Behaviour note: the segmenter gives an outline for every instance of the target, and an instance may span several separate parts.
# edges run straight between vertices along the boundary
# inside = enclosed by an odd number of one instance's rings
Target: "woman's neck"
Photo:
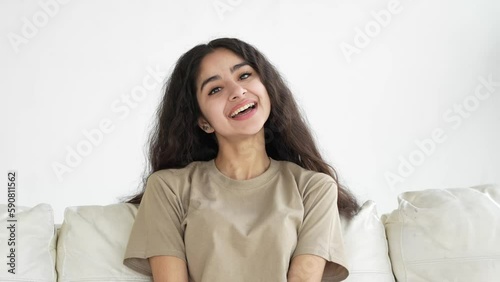
[[[219,150],[215,162],[216,167],[225,175],[230,178],[237,180],[244,180],[253,178],[265,172],[270,167],[270,159],[267,154],[265,147],[264,135],[262,131],[262,134],[257,134],[256,136],[237,141],[218,140],[219,146]]]

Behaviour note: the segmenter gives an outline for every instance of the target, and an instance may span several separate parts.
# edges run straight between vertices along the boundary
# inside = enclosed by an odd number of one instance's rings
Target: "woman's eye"
[[[245,79],[251,76],[251,73],[242,73],[244,74],[240,75],[240,79]]]
[[[222,89],[220,87],[216,87],[212,89],[209,93],[209,95],[215,94],[216,93],[220,91]]]

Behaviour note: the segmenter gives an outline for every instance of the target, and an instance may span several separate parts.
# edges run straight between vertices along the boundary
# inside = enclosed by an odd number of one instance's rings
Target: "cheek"
[[[263,100],[270,104],[270,98],[268,93],[267,90],[264,85],[261,84],[259,87],[259,93]]]
[[[202,113],[208,120],[212,120],[217,119],[220,114],[223,110],[223,105],[220,103],[218,103],[214,100],[210,101],[209,103],[207,100],[201,108]]]
[[[252,92],[257,93],[262,96],[268,96],[267,90],[266,89],[262,82],[258,79],[257,79],[255,80],[254,80],[250,83],[249,88],[251,88]]]

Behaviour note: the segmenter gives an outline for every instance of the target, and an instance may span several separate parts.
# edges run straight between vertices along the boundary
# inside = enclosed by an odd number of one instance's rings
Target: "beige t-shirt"
[[[147,275],[152,275],[148,259],[152,256],[167,255],[178,257],[187,263],[190,282],[237,282],[241,281],[286,282],[288,269],[293,257],[302,254],[312,254],[322,257],[327,261],[322,281],[341,281],[348,276],[337,204],[337,187],[333,179],[328,175],[307,170],[293,163],[271,159],[271,164],[263,174],[248,180],[237,180],[227,177],[218,170],[213,160],[205,162],[194,162],[181,169],[166,169],[155,172],[148,179],[145,192],[134,222],[126,250],[123,263],[131,269]]]

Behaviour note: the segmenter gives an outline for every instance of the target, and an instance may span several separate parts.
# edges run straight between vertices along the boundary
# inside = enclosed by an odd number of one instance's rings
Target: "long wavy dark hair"
[[[207,44],[201,44],[194,47],[179,58],[165,86],[165,95],[156,112],[156,120],[148,141],[149,146],[148,159],[149,163],[143,175],[141,192],[125,200],[126,203],[140,204],[146,187],[147,178],[154,172],[164,169],[184,167],[194,161],[207,161],[215,158],[218,152],[218,145],[214,134],[208,134],[200,129],[197,121],[201,113],[196,96],[196,83],[202,59],[217,48],[226,48],[245,60],[258,74],[269,95],[271,106],[270,116],[264,125],[266,148],[267,153],[272,159],[292,162],[306,169],[324,173],[330,175],[335,181],[338,187],[338,205],[340,214],[350,218],[357,213],[359,206],[354,196],[343,186],[339,182],[335,169],[324,161],[318,150],[312,135],[301,114],[291,92],[276,69],[261,52],[251,45],[236,38],[219,38],[211,41]]]

